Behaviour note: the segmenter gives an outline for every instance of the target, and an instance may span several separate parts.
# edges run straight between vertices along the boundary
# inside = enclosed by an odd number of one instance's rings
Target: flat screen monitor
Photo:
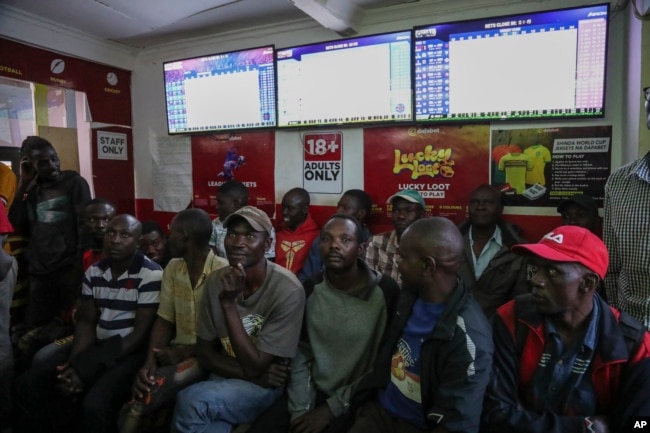
[[[405,31],[359,37],[280,49],[277,52],[278,94],[278,127],[282,128],[336,125],[382,124],[400,122],[412,122],[412,99],[411,46],[412,32]]]
[[[271,128],[276,126],[276,83],[273,45],[172,61],[164,63],[164,74],[168,128],[169,134],[186,133],[198,133],[215,131]]]
[[[528,119],[591,118],[604,116],[609,4],[591,6],[414,27],[414,50],[415,120],[420,123],[435,122]]]

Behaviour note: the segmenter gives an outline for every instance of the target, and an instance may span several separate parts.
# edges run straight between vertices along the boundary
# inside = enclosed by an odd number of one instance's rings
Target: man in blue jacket
[[[358,386],[357,397],[376,390],[376,396],[365,403],[359,410],[350,433],[366,433],[423,432],[436,433],[455,432],[478,433],[483,398],[491,368],[493,346],[490,328],[480,306],[470,295],[456,274],[463,254],[463,238],[456,226],[448,219],[435,217],[415,221],[403,232],[399,244],[400,257],[399,268],[403,284],[397,309],[377,356],[374,372]]]

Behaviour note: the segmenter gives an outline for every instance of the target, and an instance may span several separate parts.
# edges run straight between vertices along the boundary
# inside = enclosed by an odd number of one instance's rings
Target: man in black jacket
[[[526,292],[527,266],[524,258],[510,251],[510,247],[516,244],[526,242],[519,235],[518,227],[502,219],[503,208],[501,191],[489,185],[481,185],[471,193],[468,209],[468,220],[459,225],[464,241],[464,260],[460,265],[459,274],[467,287],[481,306],[487,317],[493,316],[497,308],[517,295]]]
[[[488,382],[492,362],[493,344],[489,325],[478,304],[472,298],[457,275],[459,263],[462,259],[463,239],[455,225],[446,218],[435,217],[416,221],[404,231],[399,242],[400,257],[399,268],[403,284],[397,309],[378,354],[373,374],[368,376],[359,386],[357,394],[360,398],[370,390],[377,390],[377,397],[365,403],[358,412],[350,433],[436,432],[478,432],[484,391]]]
[[[14,227],[29,235],[30,240],[26,251],[29,273],[29,298],[26,312],[25,329],[27,331],[49,323],[56,318],[65,322],[71,322],[71,312],[80,290],[82,278],[81,214],[85,206],[91,199],[89,187],[85,179],[76,172],[68,170],[61,170],[58,155],[51,143],[37,135],[25,138],[21,152],[20,178],[13,205],[10,207],[9,217]]]
[[[631,416],[649,415],[650,408],[650,336],[641,323],[605,303],[595,291],[608,269],[608,252],[603,242],[587,229],[576,226],[561,226],[546,234],[538,243],[516,245],[513,249],[516,253],[529,256],[535,271],[530,281],[531,293],[518,297],[499,308],[493,320],[495,351],[492,373],[485,397],[482,431],[492,433],[524,433],[575,432],[610,433],[626,431]]]

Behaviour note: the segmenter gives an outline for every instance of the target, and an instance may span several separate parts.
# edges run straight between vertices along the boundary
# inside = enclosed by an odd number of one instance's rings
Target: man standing
[[[230,266],[211,273],[206,280],[204,297],[197,325],[197,357],[201,366],[211,374],[209,380],[192,385],[178,394],[172,428],[173,432],[229,432],[233,424],[251,423],[281,395],[285,377],[278,379],[267,377],[274,362],[284,362],[295,355],[304,311],[305,293],[294,274],[264,258],[264,252],[270,245],[272,224],[265,212],[255,207],[246,206],[230,214],[224,222],[227,232],[225,246]]]
[[[281,204],[283,220],[277,230],[276,255],[276,262],[297,275],[301,271],[312,244],[321,231],[309,213],[310,199],[309,194],[304,188],[293,188],[284,195]]]
[[[203,297],[206,277],[211,273],[228,265],[226,260],[215,255],[207,243],[212,230],[212,223],[208,214],[200,209],[188,209],[180,212],[171,221],[168,243],[173,258],[164,270],[158,313],[152,329],[146,361],[137,376],[133,388],[134,399],[129,407],[127,416],[120,429],[121,433],[142,431],[141,424],[142,418],[150,415],[165,403],[174,399],[177,392],[187,386],[204,378],[204,374],[196,359],[196,319]]]
[[[392,278],[402,286],[402,281],[398,266],[399,259],[398,246],[402,233],[415,221],[425,216],[425,203],[422,197],[417,191],[411,190],[401,190],[388,198],[387,203],[392,205],[392,218],[394,230],[387,232],[375,235],[370,239],[363,258],[371,268],[379,272]]]
[[[650,201],[650,152],[647,152],[644,156],[620,168],[610,175],[605,187],[603,239],[610,254],[610,266],[605,281],[608,302],[619,309],[627,312],[650,329],[650,267],[648,263],[648,244],[650,240],[650,212],[647,205]],[[643,90],[646,114],[646,125],[650,130],[650,86]]]
[[[80,230],[82,226],[81,221],[81,212],[91,197],[88,184],[76,171],[60,171],[60,163],[57,153],[51,143],[40,137],[32,136],[24,139],[23,146],[27,155],[21,162],[21,175],[14,202],[10,210],[9,217],[14,226],[29,234],[30,239],[27,248],[26,257],[29,267],[29,296],[25,319],[26,331],[48,323],[54,318],[67,311],[73,306],[77,297],[83,273],[82,266]]]
[[[529,255],[536,272],[530,281],[532,293],[518,297],[498,309],[493,325],[495,348],[493,370],[484,405],[484,432],[626,432],[629,415],[650,415],[650,335],[640,323],[606,304],[595,291],[608,266],[608,252],[602,241],[587,229],[575,226],[561,226],[548,233],[536,244],[523,244],[512,247],[516,253]]]
[[[526,293],[527,267],[523,258],[511,252],[509,247],[525,241],[519,236],[519,228],[501,218],[503,212],[502,195],[498,189],[486,184],[478,187],[471,194],[468,209],[468,220],[460,224],[459,228],[464,238],[464,261],[460,264],[459,274],[482,308],[488,318],[494,314],[497,308],[518,294]]]
[[[402,275],[403,285],[397,309],[378,353],[374,370],[358,386],[359,395],[375,388],[377,397],[365,403],[358,412],[350,433],[374,433],[423,432],[434,433],[457,432],[478,433],[483,397],[491,369],[493,346],[489,325],[479,305],[471,296],[457,275],[463,252],[463,238],[455,225],[448,219],[435,217],[415,221],[404,231],[399,242],[400,254],[399,271]]]
[[[369,195],[365,191],[357,189],[352,189],[345,192],[341,197],[337,205],[337,214],[341,214],[353,216],[362,224],[364,243],[371,237],[371,233],[365,224],[365,219],[369,216],[371,211],[372,201]],[[320,247],[320,238],[316,237],[310,249],[309,254],[304,264],[302,269],[298,274],[299,280],[304,283],[311,275],[322,271],[323,265]]]
[[[16,358],[17,370],[24,370],[29,364],[36,353],[39,358],[49,358],[53,351],[66,350],[63,346],[71,343],[74,331],[73,320],[76,304],[63,316],[67,320],[56,320],[36,328],[22,335],[17,344],[18,349]],[[81,243],[83,250],[83,270],[85,271],[92,265],[104,257],[103,248],[103,242],[107,225],[115,215],[115,209],[112,203],[103,199],[93,199],[87,203],[82,213]]]
[[[162,269],[137,250],[141,235],[141,223],[132,215],[118,215],[108,224],[104,241],[104,251],[106,258],[92,265],[85,273],[80,303],[76,316],[75,335],[70,350],[56,351],[50,359],[33,367],[17,379],[15,404],[19,421],[14,427],[18,432],[70,431],[70,426],[60,426],[61,422],[82,420],[86,432],[111,432],[115,430],[117,414],[121,406],[128,398],[133,379],[146,354],[146,341],[154,320],[159,298]],[[81,396],[83,414],[66,419],[61,414],[60,405],[68,401],[71,405],[77,396]]]

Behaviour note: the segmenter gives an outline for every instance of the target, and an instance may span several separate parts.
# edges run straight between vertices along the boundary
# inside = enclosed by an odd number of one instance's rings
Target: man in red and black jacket
[[[640,323],[606,304],[594,290],[607,272],[608,252],[602,241],[586,229],[575,226],[562,226],[545,235],[537,244],[519,244],[512,248],[514,252],[530,256],[536,271],[530,281],[531,293],[518,297],[499,308],[493,327],[495,350],[492,373],[484,405],[482,432],[625,432],[631,415],[650,415],[650,335]]]

